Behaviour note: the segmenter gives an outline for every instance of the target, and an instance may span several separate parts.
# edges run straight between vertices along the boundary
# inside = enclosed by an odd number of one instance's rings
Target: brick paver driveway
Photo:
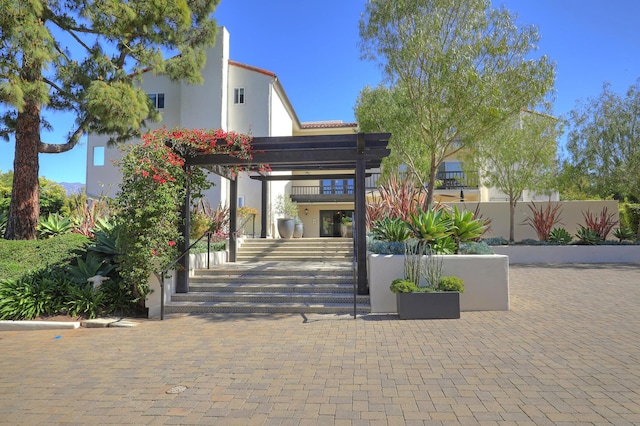
[[[465,312],[459,320],[401,321],[391,317],[369,317],[353,320],[346,316],[255,316],[175,316],[165,321],[146,321],[132,329],[83,329],[58,331],[0,332],[0,424],[284,424],[618,424],[640,424],[640,265],[574,265],[570,266],[515,266],[511,268],[511,312]]]

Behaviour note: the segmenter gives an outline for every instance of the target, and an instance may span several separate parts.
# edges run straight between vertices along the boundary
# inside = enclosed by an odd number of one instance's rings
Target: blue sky
[[[367,0],[339,0],[311,1],[273,0],[269,2],[254,0],[222,0],[215,14],[218,24],[226,27],[230,33],[230,59],[273,71],[278,76],[301,121],[333,120],[355,121],[353,107],[358,94],[365,85],[377,85],[382,78],[376,64],[360,60],[358,22]],[[519,24],[536,24],[542,37],[536,54],[547,54],[557,64],[555,115],[562,116],[575,107],[577,101],[599,96],[605,81],[610,82],[614,91],[624,93],[640,76],[640,34],[637,30],[637,19],[640,14],[640,0],[631,0],[493,0],[493,7],[503,4],[512,12],[517,13]],[[86,147],[84,143],[65,154],[40,155],[40,175],[59,182],[85,182]],[[0,168],[3,172],[13,168],[13,144],[0,142]],[[69,117],[59,117],[54,121],[57,131],[48,141],[64,137],[68,129]]]

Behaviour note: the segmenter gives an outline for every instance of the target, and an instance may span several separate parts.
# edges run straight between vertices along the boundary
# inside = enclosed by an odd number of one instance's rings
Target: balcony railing
[[[301,186],[297,185],[291,187],[291,195],[293,200],[297,202],[339,201],[352,201],[354,198],[354,184],[344,184],[342,185],[317,185]],[[467,173],[456,171],[454,172],[441,172],[437,173],[436,178],[440,183],[436,190],[468,189],[478,188],[478,178],[477,173]],[[365,190],[368,192],[377,189],[380,173],[372,173],[365,179]]]

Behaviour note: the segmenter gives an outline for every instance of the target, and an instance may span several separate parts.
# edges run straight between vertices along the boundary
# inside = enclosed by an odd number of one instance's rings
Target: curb
[[[80,327],[81,323],[76,321],[72,322],[48,321],[12,321],[2,320],[0,323],[0,331],[36,330],[44,330],[67,329],[76,329]]]
[[[76,329],[81,327],[88,328],[102,328],[113,327],[124,328],[135,327],[139,323],[119,318],[99,318],[95,319],[69,322],[55,321],[10,321],[4,320],[0,321],[0,331],[14,331],[45,330],[68,329]]]

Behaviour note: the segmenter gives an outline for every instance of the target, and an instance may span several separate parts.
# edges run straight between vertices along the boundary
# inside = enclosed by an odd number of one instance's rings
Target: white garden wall
[[[506,311],[510,310],[509,293],[509,282],[508,257],[503,255],[443,255],[443,276],[454,275],[464,280],[465,290],[460,296],[460,305],[461,311]],[[369,254],[368,259],[368,278],[372,313],[396,313],[396,295],[390,291],[389,287],[393,279],[404,277],[404,255],[389,255]]]

